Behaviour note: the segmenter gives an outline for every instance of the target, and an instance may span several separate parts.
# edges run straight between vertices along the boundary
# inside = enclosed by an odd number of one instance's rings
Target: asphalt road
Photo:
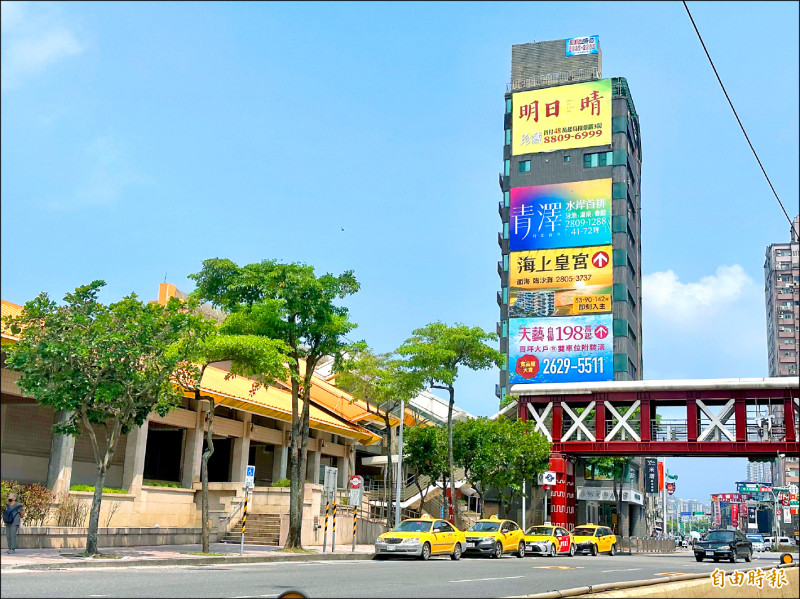
[[[522,595],[614,581],[647,579],[669,574],[711,572],[717,567],[728,570],[759,565],[767,567],[778,563],[776,554],[757,554],[751,564],[741,561],[737,564],[695,561],[691,552],[683,550],[678,553],[665,555],[646,555],[530,557],[505,556],[499,560],[480,557],[465,557],[457,563],[446,557],[435,557],[427,562],[403,559],[380,561],[331,561],[213,566],[148,567],[75,569],[51,571],[5,570],[0,581],[0,593],[4,597],[275,597],[290,589],[300,590],[309,597],[490,597]]]

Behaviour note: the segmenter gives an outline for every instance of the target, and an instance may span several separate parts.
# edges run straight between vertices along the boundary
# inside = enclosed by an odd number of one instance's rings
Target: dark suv
[[[738,558],[744,558],[745,562],[750,562],[753,554],[752,542],[741,532],[733,530],[715,530],[706,534],[704,538],[697,542],[693,549],[696,561],[700,562],[707,558],[713,558],[715,563],[722,559],[728,559],[732,563],[736,563]]]

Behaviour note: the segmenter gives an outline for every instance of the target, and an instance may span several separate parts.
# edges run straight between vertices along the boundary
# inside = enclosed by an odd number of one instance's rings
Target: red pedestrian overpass
[[[520,384],[512,386],[510,392],[518,398],[495,415],[536,421],[535,429],[553,442],[550,466],[557,474],[557,482],[552,492],[552,521],[568,527],[575,524],[575,485],[573,456],[690,456],[764,458],[798,454],[800,403],[797,377],[754,379],[713,379],[544,384]]]

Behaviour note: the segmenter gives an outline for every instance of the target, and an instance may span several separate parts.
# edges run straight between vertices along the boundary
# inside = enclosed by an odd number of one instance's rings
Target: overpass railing
[[[676,548],[675,541],[671,539],[641,538],[639,537],[622,537],[618,543],[618,551],[621,553],[674,553]]]

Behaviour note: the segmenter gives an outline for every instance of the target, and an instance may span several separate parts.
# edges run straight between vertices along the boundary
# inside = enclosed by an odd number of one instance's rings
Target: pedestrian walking
[[[16,540],[22,517],[25,515],[25,510],[23,505],[17,501],[17,495],[14,493],[10,493],[7,500],[8,504],[4,509],[3,514],[3,522],[5,523],[8,548],[8,554],[14,554],[16,549]]]

